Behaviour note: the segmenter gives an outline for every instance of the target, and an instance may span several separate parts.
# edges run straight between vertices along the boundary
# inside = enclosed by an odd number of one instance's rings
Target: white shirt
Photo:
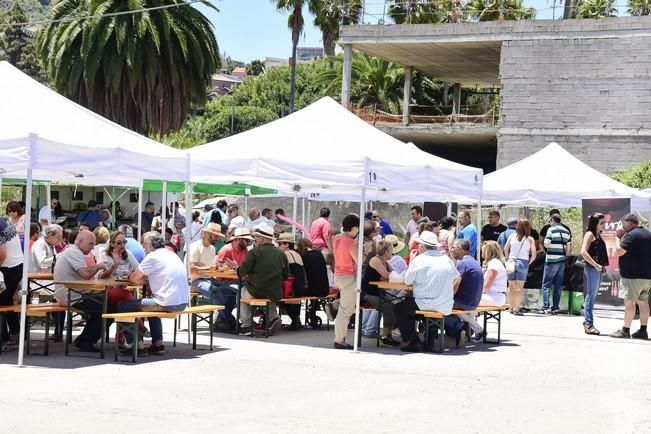
[[[410,219],[406,227],[406,233],[410,233],[410,243],[411,241],[411,237],[412,237],[417,233],[418,227],[418,223],[416,222],[412,219]]]
[[[446,315],[450,314],[452,310],[454,293],[453,288],[454,280],[460,275],[451,259],[447,255],[444,256],[433,250],[429,250],[424,253],[417,256],[411,261],[404,278],[405,283],[413,285],[413,296],[419,308],[423,310],[436,311]]]
[[[100,258],[105,252],[108,247],[108,242],[104,243],[102,243],[95,245],[92,252],[93,256],[96,260],[96,262],[102,262]]]
[[[133,255],[130,251],[126,250],[127,255],[127,259],[122,259],[117,265],[110,275],[114,278],[123,278],[129,275],[138,269],[139,264]],[[114,261],[112,256],[108,256],[104,248],[98,258],[98,262],[102,262],[107,263],[109,267],[113,265]]]
[[[529,261],[530,257],[530,237],[525,237],[520,241],[517,240],[517,233],[513,233],[510,237],[510,242],[509,259],[521,259]]]
[[[45,269],[51,270],[54,258],[54,248],[46,242],[42,237],[37,240],[34,243],[31,250],[30,264],[29,271],[32,273],[41,273]]]
[[[52,211],[50,206],[46,205],[40,209],[38,219],[39,217],[39,221],[42,220],[46,220],[50,223],[52,223]]]
[[[487,265],[487,270],[495,270],[497,273],[496,277],[491,287],[488,292],[491,295],[495,294],[499,294],[503,295],[507,289],[507,275],[505,267],[500,260],[494,258],[489,261]]]
[[[274,221],[267,218],[263,216],[261,216],[255,220],[251,221],[249,224],[249,228],[251,232],[253,232],[259,227],[264,225],[269,226],[274,229],[276,223]]]
[[[200,266],[211,266],[215,262],[216,252],[215,247],[212,245],[206,246],[203,244],[203,240],[199,240],[191,244],[190,249],[190,263],[196,263]]]
[[[10,268],[15,267],[23,263],[23,254],[21,246],[21,242],[19,237],[17,234],[6,243],[7,252],[4,262],[0,265],[3,267]],[[27,238],[26,240],[27,244],[29,241]]]
[[[148,278],[152,292],[152,296],[158,305],[163,306],[170,306],[182,304],[188,302],[189,294],[189,287],[186,267],[176,254],[164,248],[160,248],[148,254],[139,266],[139,268]]]
[[[242,216],[238,215],[231,220],[228,226],[230,230],[230,228],[243,228],[246,226],[246,222]]]

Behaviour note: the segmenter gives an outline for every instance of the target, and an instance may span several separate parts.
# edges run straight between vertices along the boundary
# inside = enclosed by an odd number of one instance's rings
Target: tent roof
[[[582,198],[630,197],[635,190],[613,179],[584,163],[556,143],[551,143],[539,151],[509,166],[487,175],[484,179],[483,203],[528,205],[533,206],[581,206]]]
[[[149,139],[108,120],[66,98],[27,76],[7,62],[0,62],[0,113],[2,124],[0,131],[0,151],[2,158],[0,169],[4,172],[23,171],[28,168],[46,170],[51,180],[57,180],[57,173],[69,175],[78,179],[102,175],[117,179],[123,178],[139,179],[143,177],[184,181],[188,179],[188,161],[185,153]],[[123,185],[133,182],[122,180]]]
[[[305,108],[285,117],[251,130],[214,142],[190,149],[192,181],[197,182],[244,182],[272,187],[284,191],[290,191],[296,186],[304,192],[313,192],[328,189],[350,195],[358,195],[362,186],[366,185],[368,189],[386,192],[387,200],[392,200],[390,192],[399,190],[411,194],[426,194],[429,200],[449,200],[452,196],[474,200],[480,196],[483,170],[451,162],[422,151],[413,145],[404,143],[384,133],[360,119],[329,97],[325,97]]]

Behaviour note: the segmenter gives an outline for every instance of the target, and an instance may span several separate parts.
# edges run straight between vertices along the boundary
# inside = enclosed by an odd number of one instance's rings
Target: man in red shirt
[[[323,250],[332,250],[332,229],[329,221],[330,209],[324,206],[320,211],[320,217],[311,224],[309,238],[312,243],[314,249]]]
[[[248,228],[236,228],[233,236],[230,241],[220,249],[216,257],[215,261],[217,265],[226,266],[232,269],[237,269],[244,261],[248,252],[248,246],[253,239]],[[221,299],[218,304],[222,304],[226,307],[219,312],[217,319],[214,327],[216,331],[231,331],[235,329],[235,319],[232,313],[236,303],[237,285],[237,280],[224,280],[218,281],[214,280],[213,285],[216,289],[216,293]]]

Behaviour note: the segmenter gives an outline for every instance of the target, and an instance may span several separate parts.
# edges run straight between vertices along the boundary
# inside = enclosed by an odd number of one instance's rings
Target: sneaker
[[[274,317],[273,319],[272,317],[269,327],[269,331],[272,332],[273,332],[281,328],[282,328],[282,322],[280,318],[281,317]]]
[[[250,337],[254,335],[252,327],[241,327],[239,330],[238,335],[241,336],[246,336]]]
[[[476,342],[482,342],[485,336],[486,336],[486,332],[482,330],[483,331],[474,334],[472,338],[473,341]]]
[[[342,343],[334,342],[333,347],[336,349],[354,349],[354,347],[344,342]]]
[[[538,310],[538,314],[545,315],[552,313],[550,312],[552,311],[548,308],[542,308]]]
[[[560,313],[560,309],[551,309],[550,313],[552,314],[550,315],[558,315]]]
[[[409,342],[408,344],[402,347],[401,346],[401,351],[406,352],[421,352],[422,350],[422,346],[420,342]]]
[[[148,354],[153,355],[161,355],[165,353],[165,349],[164,345],[159,345],[157,346],[152,344],[152,345],[148,347]]]
[[[631,338],[635,339],[648,340],[648,334],[646,330],[642,330],[640,329],[631,335]]]
[[[461,343],[461,342],[465,342],[465,339],[467,335],[466,333],[465,326],[464,328],[460,330],[455,338],[455,343],[456,347],[459,347]]]
[[[380,344],[384,346],[395,347],[401,346],[399,342],[394,340],[391,336],[384,336],[380,338]]]
[[[613,338],[625,338],[627,339],[631,337],[630,334],[630,332],[626,331],[624,331],[620,329],[615,332],[611,333],[609,336]]]
[[[333,323],[336,317],[337,313],[332,303],[326,303],[324,307],[324,311],[328,320]]]
[[[362,337],[364,338],[373,339],[377,339],[379,338],[379,334],[377,333],[370,333],[368,334],[363,334]]]

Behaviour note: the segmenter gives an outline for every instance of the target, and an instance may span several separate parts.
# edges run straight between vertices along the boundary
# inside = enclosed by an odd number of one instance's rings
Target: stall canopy
[[[393,191],[415,195],[421,194],[433,201],[447,201],[459,199],[478,201],[482,187],[482,170],[451,162],[424,152],[412,145],[404,143],[384,133],[355,116],[331,98],[326,97],[286,117],[242,133],[214,142],[190,149],[192,181],[197,182],[243,182],[270,187],[283,191],[299,190],[310,193],[333,191],[352,200],[359,197],[362,185],[370,196],[374,190],[383,192],[382,196],[389,200]]]
[[[186,181],[189,174],[188,169],[189,163],[185,153],[161,144],[120,126],[80,106],[27,76],[7,62],[0,62],[0,156],[0,173],[15,176],[29,168],[34,169],[33,178],[42,180],[76,179],[78,183],[92,183],[93,176],[115,179],[115,185],[137,185],[139,179],[147,178]]]
[[[641,189],[643,190],[638,190],[632,195],[631,200],[631,210],[639,212],[651,212],[651,189]]]
[[[631,197],[635,190],[613,179],[584,163],[556,143],[551,143],[543,149],[517,162],[485,176],[482,202],[490,204],[513,204],[525,206],[543,206],[580,207],[584,198]]]

